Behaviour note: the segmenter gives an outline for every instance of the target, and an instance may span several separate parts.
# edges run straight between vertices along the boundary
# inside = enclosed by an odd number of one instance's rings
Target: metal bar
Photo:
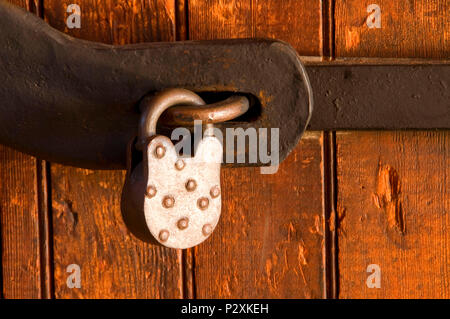
[[[281,41],[259,39],[179,42],[175,43],[151,43],[123,46],[113,46],[74,39],[51,28],[41,19],[4,1],[0,0],[0,74],[3,80],[0,89],[0,142],[14,148],[46,160],[87,168],[120,169],[125,168],[127,143],[137,134],[140,100],[149,93],[169,88],[184,88],[200,94],[217,95],[217,100],[205,100],[210,104],[235,94],[243,95],[250,99],[249,112],[237,120],[216,124],[225,137],[225,128],[279,128],[279,153],[281,162],[297,144],[313,115],[309,130],[367,129],[450,129],[450,61],[352,59],[334,62],[322,62],[312,58],[300,58],[292,47]],[[230,166],[258,166],[264,163],[234,163]],[[161,127],[162,133],[169,131],[170,127]],[[249,155],[249,148],[246,144],[245,154]],[[313,113],[313,94],[315,109]]]
[[[379,59],[350,59],[342,61],[306,65],[307,70],[314,93],[314,112],[308,128],[314,130],[328,130],[411,129],[450,129],[450,61],[399,60],[395,61]]]
[[[217,92],[240,93],[256,101],[253,106],[254,116],[245,121],[220,123],[215,126],[222,130],[225,137],[225,128],[279,128],[280,143],[279,147],[280,161],[284,159],[296,145],[306,127],[312,112],[310,100],[312,96],[305,71],[295,51],[288,44],[274,40],[240,40],[194,41],[171,43],[147,43],[138,45],[114,46],[74,39],[52,28],[42,20],[13,5],[0,0],[0,73],[3,79],[0,89],[0,142],[43,159],[81,167],[105,169],[125,167],[127,143],[136,135],[140,113],[138,107],[140,100],[149,93],[169,88],[184,88],[198,93]],[[248,163],[236,163],[231,166],[248,166]],[[260,161],[249,165],[260,166]],[[249,153],[248,144],[245,153]]]

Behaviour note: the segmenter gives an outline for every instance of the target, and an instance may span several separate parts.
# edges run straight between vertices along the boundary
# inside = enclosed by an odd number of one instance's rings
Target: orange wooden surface
[[[261,175],[259,169],[223,169],[222,179],[223,191],[223,204],[221,221],[213,237],[202,245],[195,248],[194,259],[195,295],[201,298],[324,298],[324,220],[322,172],[322,133],[308,133],[275,175]],[[289,41],[302,54],[321,55],[321,14],[319,1],[259,1],[189,1],[189,37],[194,40],[200,39],[258,37],[274,37]],[[304,20],[309,20],[308,27],[302,28]],[[285,5],[289,5],[290,10],[285,10]],[[303,32],[292,32],[301,28]]]
[[[450,199],[450,137],[448,132],[368,132],[360,133],[339,133],[337,137],[338,147],[339,209],[340,222],[339,231],[339,254],[340,298],[446,298],[450,297]],[[369,264],[378,264],[381,269],[381,288],[368,288],[365,281],[369,275],[366,271]]]
[[[40,298],[40,277],[39,246],[38,211],[36,203],[36,160],[29,156],[14,151],[4,146],[0,146],[0,202],[2,249],[2,266],[3,297],[8,298]]]
[[[449,39],[450,35],[449,6],[448,0],[434,0],[430,1],[420,0],[378,0],[374,1],[366,0],[337,0],[335,7],[336,57],[352,56],[361,57],[382,57],[435,58],[449,58]],[[369,29],[366,25],[366,19],[369,15],[366,8],[371,4],[378,4],[381,10],[381,29],[373,28]]]
[[[120,214],[120,193],[125,173],[118,171],[93,171],[45,163],[0,145],[0,175],[1,297],[12,298],[138,298],[315,298],[332,297],[338,290],[340,298],[450,297],[449,258],[450,157],[449,132],[309,132],[281,166],[276,175],[261,175],[257,168],[222,169],[223,208],[221,220],[215,233],[203,245],[184,251],[171,250],[141,242],[128,232]],[[52,26],[75,37],[108,43],[121,44],[154,41],[248,37],[274,37],[290,42],[301,55],[317,55],[332,59],[350,56],[387,57],[449,57],[448,0],[423,1],[291,0],[136,0],[76,0],[82,11],[82,29],[68,29],[65,23],[68,0],[11,0],[44,18]],[[369,29],[365,26],[367,4],[378,3],[382,11],[382,29]],[[66,267],[77,263],[81,268],[81,288],[68,289]],[[368,264],[378,264],[381,268],[381,288],[367,288]],[[337,190],[337,208],[335,217],[333,195]],[[336,273],[334,266],[334,253],[338,255]]]
[[[289,42],[301,55],[308,55],[321,56],[322,50],[321,1],[315,0],[226,0],[189,0],[189,31],[191,39],[244,38],[258,37],[275,38]]]
[[[124,171],[91,171],[56,165],[51,166],[54,249],[55,297],[61,298],[182,298],[181,265],[180,251],[158,247],[139,241],[128,231],[122,220],[120,209],[120,199],[124,178]],[[82,29],[67,29],[65,25],[66,8],[72,1],[49,0],[44,2],[45,19],[53,26],[76,37],[109,43],[120,44],[148,41],[174,40],[175,20],[174,2],[165,0],[151,1],[78,1],[83,13]],[[81,289],[69,289],[66,284],[67,274],[66,269],[69,264],[78,264],[81,268]]]
[[[340,289],[340,298],[450,298],[450,288],[450,132],[345,132],[337,133],[338,211],[340,225],[338,230]],[[335,17],[337,58],[349,56],[390,57],[448,57],[450,53],[448,41],[449,27],[449,4],[447,0],[424,1],[365,1],[347,0],[336,2]],[[381,9],[381,29],[368,29],[365,23],[366,9],[370,3],[377,3]],[[369,275],[366,271],[368,264],[378,264],[381,269],[381,288],[368,288],[365,281]]]

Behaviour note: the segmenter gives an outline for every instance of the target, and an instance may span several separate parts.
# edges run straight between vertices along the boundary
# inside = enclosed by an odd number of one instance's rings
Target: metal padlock
[[[212,124],[208,124],[203,138],[199,143],[193,157],[179,157],[171,140],[164,136],[156,134],[157,121],[163,112],[170,107],[177,105],[199,106],[206,104],[199,96],[190,91],[182,89],[169,89],[143,101],[145,108],[140,124],[138,140],[134,140],[129,144],[128,169],[122,195],[122,214],[125,222],[131,231],[139,238],[146,241],[154,241],[171,248],[189,248],[199,244],[209,237],[217,225],[221,212],[220,168],[222,159],[223,147],[220,141],[214,136]],[[139,153],[142,157],[139,161]]]

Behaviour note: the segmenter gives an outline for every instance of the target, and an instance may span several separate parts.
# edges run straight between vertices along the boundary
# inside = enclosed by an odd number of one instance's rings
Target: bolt
[[[155,187],[151,185],[152,186],[148,186],[146,193],[146,195],[148,198],[152,198],[156,195],[157,191]]]
[[[211,225],[209,224],[205,224],[202,229],[202,232],[204,236],[208,236],[212,233],[212,229],[213,230]]]
[[[217,186],[212,187],[210,191],[210,194],[212,198],[218,198],[216,197],[220,196],[220,191],[221,193],[220,187],[216,185]]]
[[[175,164],[175,168],[180,171],[183,170],[185,166],[185,162],[181,159],[180,159],[178,160],[177,160]]]
[[[188,228],[189,223],[189,219],[187,218],[181,218],[177,223],[177,225],[180,230],[184,230],[184,229]]]
[[[197,203],[199,208],[202,210],[204,210],[208,208],[209,204],[209,199],[205,197],[201,197],[203,198],[198,199]]]
[[[165,242],[168,240],[169,236],[169,232],[166,230],[161,230],[159,234],[159,237],[160,241]]]
[[[173,196],[168,195],[163,198],[163,200],[162,205],[166,208],[172,208],[174,206],[175,202],[175,200]]]
[[[159,159],[163,158],[166,152],[166,150],[164,146],[162,145],[158,145],[155,150],[155,156]]]
[[[185,186],[187,191],[190,192],[194,191],[196,189],[197,185],[196,181],[193,179],[189,179],[186,183],[186,185]]]

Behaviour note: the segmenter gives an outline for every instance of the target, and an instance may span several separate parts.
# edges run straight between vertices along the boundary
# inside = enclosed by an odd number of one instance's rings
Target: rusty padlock
[[[122,214],[125,222],[131,231],[139,238],[146,241],[154,241],[171,248],[189,248],[199,244],[208,238],[217,225],[221,212],[220,168],[222,160],[223,147],[221,141],[214,136],[212,124],[208,124],[203,138],[198,145],[194,157],[179,157],[171,140],[164,136],[156,134],[156,128],[159,117],[168,108],[177,105],[201,106],[206,104],[198,95],[190,91],[182,89],[170,89],[142,101],[145,109],[141,119],[138,140],[134,140],[129,144],[128,169],[122,193]]]

